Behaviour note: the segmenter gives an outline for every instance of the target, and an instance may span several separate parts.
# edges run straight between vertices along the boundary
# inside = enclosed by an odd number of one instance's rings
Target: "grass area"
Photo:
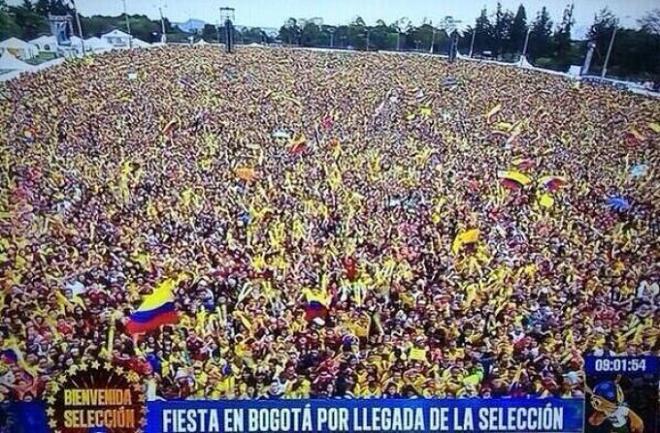
[[[42,63],[53,59],[57,57],[55,53],[44,52],[40,52],[38,56],[34,57],[35,58],[25,60],[26,63],[33,65],[37,65]]]

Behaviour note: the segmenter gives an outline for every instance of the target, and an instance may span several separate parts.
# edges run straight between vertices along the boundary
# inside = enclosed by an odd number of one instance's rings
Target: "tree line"
[[[525,48],[527,59],[537,66],[565,71],[571,65],[582,65],[587,49],[587,41],[594,41],[595,47],[590,73],[598,74],[602,69],[612,35],[616,28],[616,36],[608,66],[608,75],[616,77],[660,81],[660,9],[653,10],[638,21],[638,28],[623,28],[615,15],[607,7],[596,14],[585,40],[575,40],[573,34],[575,22],[573,4],[568,4],[559,20],[555,22],[545,7],[531,16],[522,4],[514,11],[506,9],[498,2],[494,10],[490,11],[484,8],[474,22],[466,26],[449,15],[434,23],[428,19],[416,25],[406,17],[389,24],[380,19],[373,25],[368,25],[359,17],[344,25],[328,25],[320,18],[301,19],[289,18],[281,27],[275,37],[257,27],[236,29],[235,40],[240,44],[276,42],[307,47],[329,47],[362,50],[414,50],[435,53],[447,53],[451,35],[457,31],[460,53],[506,61],[517,61]],[[5,0],[0,0],[0,41],[14,35],[26,41],[50,32],[47,20],[48,13],[59,15],[73,12],[67,0],[25,0],[18,6],[8,6]],[[115,29],[126,30],[124,14],[115,17],[95,15],[90,17],[80,16],[85,37],[96,36]],[[161,22],[142,15],[129,15],[131,34],[147,42],[160,41]],[[224,41],[224,32],[213,24],[207,24],[194,36],[210,42]],[[182,31],[165,18],[164,25],[168,42],[186,42],[191,35]]]
[[[279,39],[282,43],[310,47],[329,47],[362,50],[414,50],[435,53],[448,53],[451,35],[456,31],[458,35],[458,47],[461,54],[513,62],[518,61],[524,49],[528,60],[536,66],[558,70],[566,71],[570,65],[581,65],[586,54],[588,41],[594,41],[595,47],[590,73],[598,74],[602,69],[612,34],[616,28],[616,36],[608,66],[609,75],[647,80],[660,81],[660,8],[651,11],[638,21],[639,27],[635,29],[621,27],[618,19],[607,7],[596,14],[585,40],[575,40],[573,36],[574,24],[574,6],[571,2],[565,7],[560,21],[554,22],[545,6],[533,16],[529,16],[525,7],[521,4],[516,11],[505,10],[499,2],[491,13],[484,7],[474,23],[458,29],[461,23],[448,16],[435,23],[427,19],[417,26],[404,17],[388,25],[380,19],[374,26],[368,26],[360,16],[349,24],[336,26],[326,25],[321,18],[303,19],[289,18],[279,30]]]

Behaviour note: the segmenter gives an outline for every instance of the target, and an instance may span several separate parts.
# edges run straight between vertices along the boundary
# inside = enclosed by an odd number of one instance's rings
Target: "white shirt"
[[[615,428],[618,428],[626,425],[629,412],[629,408],[625,406],[619,406],[613,413],[608,416],[608,419]]]

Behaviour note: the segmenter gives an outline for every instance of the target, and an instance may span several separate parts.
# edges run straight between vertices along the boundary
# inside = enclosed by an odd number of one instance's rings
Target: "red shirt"
[[[355,260],[351,257],[345,257],[343,260],[344,272],[346,276],[347,279],[354,282],[357,276],[357,264]]]

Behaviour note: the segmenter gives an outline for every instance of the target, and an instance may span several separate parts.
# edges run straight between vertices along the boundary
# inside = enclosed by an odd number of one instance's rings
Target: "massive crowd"
[[[519,69],[425,56],[313,52],[298,50],[246,48],[228,56],[216,48],[171,47],[92,56],[10,81],[0,90],[0,283],[0,400],[38,399],[56,374],[83,360],[106,358],[144,377],[149,398],[513,397],[582,396],[584,354],[658,354],[658,283],[660,102],[622,92]],[[130,335],[124,326],[145,295],[165,280],[175,282],[174,295],[181,322],[141,335]]]

